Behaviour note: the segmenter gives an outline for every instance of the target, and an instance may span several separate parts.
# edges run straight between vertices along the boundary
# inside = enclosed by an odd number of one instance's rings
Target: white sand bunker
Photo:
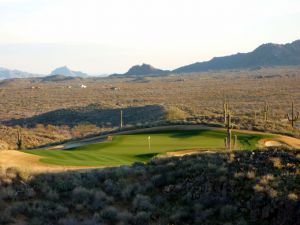
[[[284,146],[287,144],[277,141],[272,141],[274,140],[270,141],[267,141],[263,144],[267,147],[275,147]]]

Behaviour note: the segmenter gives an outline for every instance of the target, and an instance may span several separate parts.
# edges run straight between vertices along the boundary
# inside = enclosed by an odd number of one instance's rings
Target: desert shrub
[[[180,207],[177,208],[177,209],[172,212],[172,214],[171,214],[169,219],[171,223],[178,224],[184,224],[186,222],[190,221],[190,215],[187,209]]]
[[[72,192],[71,200],[75,202],[73,203],[82,204],[89,204],[89,203],[94,196],[92,190],[89,190],[83,187],[76,187]]]
[[[20,176],[20,174],[19,176],[20,172],[17,168],[11,167],[9,168],[7,168],[5,174],[8,179],[14,179]]]
[[[135,223],[138,224],[149,224],[150,220],[150,216],[151,214],[147,212],[143,211],[139,212],[138,212],[135,217]]]
[[[133,214],[127,211],[122,211],[124,212],[120,212],[118,216],[119,220],[120,220],[120,224],[124,225],[131,224],[134,222],[134,218]]]
[[[154,208],[154,206],[152,205],[150,197],[138,194],[133,201],[133,206],[134,210],[139,211],[152,211]]]
[[[12,186],[8,186],[6,187],[2,187],[0,191],[0,199],[5,200],[13,200],[16,196],[16,192]]]
[[[137,193],[141,190],[138,189],[140,188],[139,184],[135,183],[133,184],[129,184],[123,189],[122,194],[122,198],[125,200],[129,200],[133,198],[136,194]]]
[[[10,148],[9,144],[5,142],[0,140],[0,150],[9,150]]]
[[[184,119],[188,117],[188,114],[180,109],[176,107],[170,106],[165,109],[166,112],[165,119],[170,121],[175,120],[179,120]]]
[[[13,219],[9,209],[4,209],[0,211],[0,224],[8,224],[13,221]]]
[[[58,222],[59,225],[76,225],[80,223],[76,220],[77,219],[71,216],[68,216],[68,217],[60,219]]]
[[[122,194],[121,190],[119,185],[118,187],[118,184],[111,179],[107,179],[106,181],[105,179],[104,186],[104,190],[108,193],[115,197],[121,197],[121,192]]]
[[[59,194],[54,190],[50,190],[48,193],[47,191],[46,198],[47,199],[51,201],[55,201],[59,200]]]
[[[235,214],[237,209],[236,208],[235,206],[229,205],[225,204],[227,205],[222,206],[220,211],[220,215],[223,220],[224,218],[224,221],[226,221],[230,219],[232,219],[232,218]]]
[[[92,199],[92,202],[88,207],[92,209],[93,210],[98,210],[102,209],[109,203],[113,201],[113,198],[106,195],[103,191],[99,190],[94,190],[94,195]]]
[[[151,180],[155,187],[161,187],[165,185],[166,184],[166,180],[164,176],[160,174],[153,176]]]
[[[101,215],[100,213],[102,219],[112,224],[116,223],[117,220],[118,222],[118,211],[115,207],[111,206],[109,206],[107,207],[101,211]]]

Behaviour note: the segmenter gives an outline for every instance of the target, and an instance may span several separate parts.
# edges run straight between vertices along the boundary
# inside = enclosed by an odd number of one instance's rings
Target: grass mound
[[[154,156],[184,149],[224,149],[224,139],[226,135],[225,131],[209,129],[207,130],[204,129],[200,130],[196,130],[160,131],[136,134],[114,136],[112,141],[93,144],[83,146],[68,150],[31,150],[26,152],[44,157],[40,160],[45,163],[70,166],[109,166],[128,165],[138,161],[139,162],[145,162],[149,160]],[[238,139],[238,149],[255,149],[257,143],[261,138],[270,137],[269,135],[237,133]],[[148,137],[150,136],[150,147],[149,149]]]
[[[56,174],[44,174],[36,176],[29,180],[24,180],[12,171],[0,178],[0,224],[55,224],[64,225],[91,224],[95,225],[110,224],[136,225],[141,224],[150,225],[181,224],[188,225],[197,224],[212,225],[235,224],[242,225],[246,224],[277,225],[292,225],[299,224],[300,212],[300,152],[276,149],[265,151],[238,151],[229,156],[223,153],[193,155],[180,158],[166,158],[152,161],[146,164],[136,163],[131,166],[81,172],[71,172]]]

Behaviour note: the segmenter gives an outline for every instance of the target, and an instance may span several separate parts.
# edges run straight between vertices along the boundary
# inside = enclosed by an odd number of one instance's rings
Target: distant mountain
[[[80,79],[80,78],[68,76],[60,75],[51,75],[49,76],[44,77],[40,80],[43,82],[58,82],[67,81],[71,80]]]
[[[149,76],[164,75],[169,73],[169,71],[165,70],[158,69],[148,64],[145,64],[145,63],[141,65],[136,65],[132,67],[124,74],[114,74],[110,76],[117,77],[123,77],[140,76]]]
[[[280,45],[282,44],[274,44],[270,43],[261,45],[253,51],[248,53],[240,53],[228,56],[220,57],[216,57],[209,61],[203,62],[199,62],[176,69],[171,72],[178,73],[185,73],[198,72],[212,70],[234,69],[249,68],[265,67],[274,66],[279,66],[300,65],[300,39],[291,43]]]
[[[239,69],[251,69],[251,70],[264,67],[277,66],[287,66],[300,65],[300,39],[287,44],[276,44],[270,43],[261,45],[253,51],[248,53],[239,53],[227,56],[219,57],[215,57],[208,61],[194,63],[189,65],[183,66],[172,71],[164,70],[156,68],[148,64],[136,65],[132,67],[125,74],[113,74],[108,77],[134,77],[157,76],[167,75],[171,74],[188,73],[216,70]],[[43,75],[24,72],[17,70],[11,70],[0,67],[0,79],[39,77],[43,76]],[[62,75],[66,77],[86,77],[90,75],[79,71],[73,71],[67,67],[63,66],[52,71],[50,75]],[[60,80],[65,78],[54,77],[50,79],[56,79]]]
[[[43,76],[39,74],[35,74],[22,71],[18,70],[12,70],[5,68],[1,68],[0,66],[0,80],[4,79],[19,78],[23,78],[36,77]]]
[[[129,71],[124,74],[114,74],[110,77],[118,77],[147,76],[164,75],[180,73],[187,73],[200,72],[214,70],[241,69],[255,69],[264,67],[277,66],[287,66],[300,65],[300,39],[291,43],[285,44],[276,44],[270,43],[261,45],[253,51],[248,53],[239,53],[232,55],[220,57],[215,57],[208,61],[203,62],[199,62],[181,67],[172,71],[163,70],[155,68],[148,64],[137,65],[130,68]]]
[[[63,66],[63,67],[56,68],[56,69],[52,71],[50,75],[62,75],[72,77],[86,77],[89,75],[80,71],[74,71],[70,70],[67,66]]]

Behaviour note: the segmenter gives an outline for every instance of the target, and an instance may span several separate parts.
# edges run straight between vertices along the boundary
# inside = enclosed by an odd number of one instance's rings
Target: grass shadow
[[[143,161],[147,161],[158,155],[158,153],[148,153],[144,154],[140,154],[133,156],[137,159]]]

